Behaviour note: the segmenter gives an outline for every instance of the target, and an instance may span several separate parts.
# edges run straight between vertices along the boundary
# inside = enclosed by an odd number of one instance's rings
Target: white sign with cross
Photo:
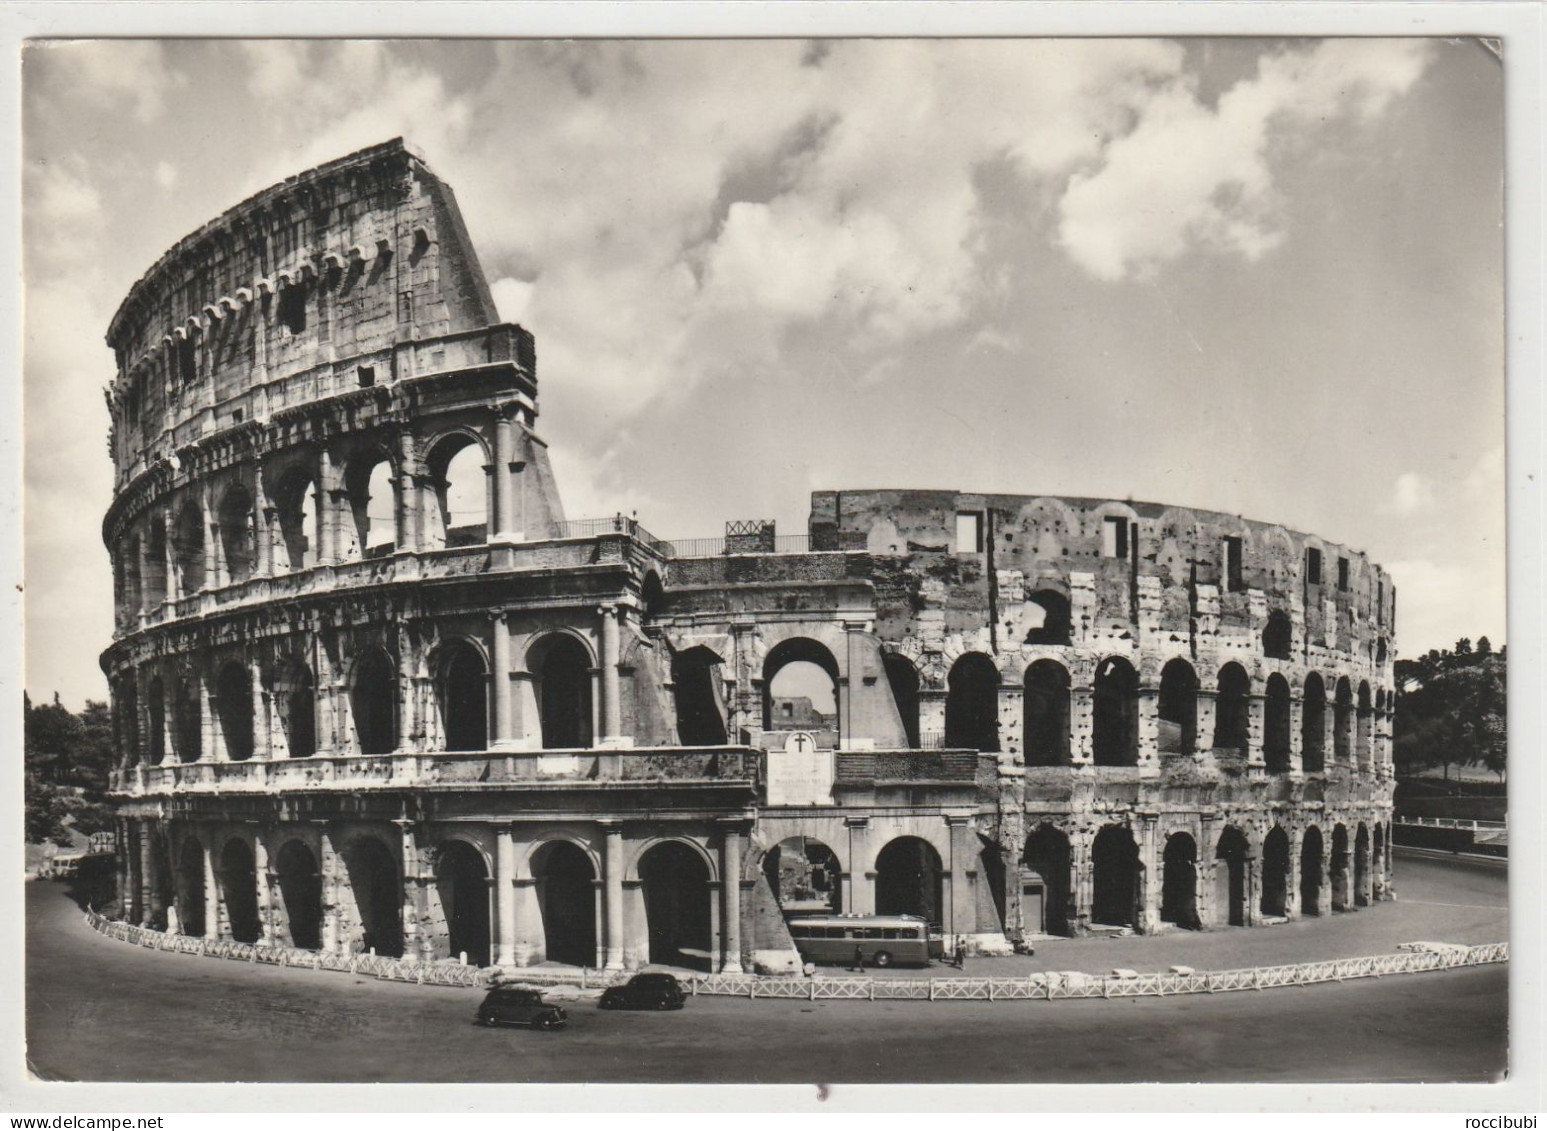
[[[832,805],[833,751],[819,748],[816,738],[811,732],[797,731],[789,734],[782,751],[770,750],[768,758],[768,804],[799,805]]]

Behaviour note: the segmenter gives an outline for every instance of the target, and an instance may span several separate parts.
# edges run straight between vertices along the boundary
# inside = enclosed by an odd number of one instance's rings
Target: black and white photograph
[[[260,33],[29,37],[20,45],[22,653],[25,884],[16,886],[24,1080],[94,1084],[1500,1085],[1512,1075],[1510,843],[1520,814],[1507,705],[1507,48],[1480,34],[1173,34],[251,37]]]

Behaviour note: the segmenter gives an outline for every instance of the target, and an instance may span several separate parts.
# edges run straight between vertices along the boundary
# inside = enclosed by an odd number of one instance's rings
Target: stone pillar
[[[255,832],[254,843],[255,873],[261,934],[260,941],[265,946],[276,945],[275,928],[275,912],[273,894],[274,875],[272,871],[267,845],[263,835],[264,830],[260,828]]]
[[[253,720],[253,761],[268,761],[272,756],[270,705],[270,698],[263,685],[261,666],[255,663],[250,666],[250,691]]]
[[[1195,865],[1195,884],[1196,908],[1200,924],[1205,930],[1218,926],[1214,875],[1214,856],[1218,838],[1219,818],[1205,816],[1200,819],[1198,853]]]
[[[203,590],[218,588],[225,584],[220,527],[211,504],[209,488],[205,486],[199,492],[198,503],[200,508],[205,535],[204,544],[204,569]]]
[[[134,921],[143,926],[150,926],[150,902],[151,880],[149,860],[150,844],[148,822],[144,820],[131,821],[134,860],[131,869],[134,885]]]
[[[623,843],[621,822],[614,820],[599,821],[604,836],[605,848],[604,859],[605,905],[605,967],[610,970],[623,969],[624,937]]]
[[[423,864],[418,844],[417,829],[411,820],[397,820],[400,831],[403,867],[402,902],[403,960],[412,962],[430,958],[427,939],[423,937],[421,926],[423,902]]]
[[[875,876],[869,850],[869,818],[865,816],[850,816],[843,819],[848,832],[848,868],[841,876],[842,911],[853,914],[873,914],[875,905],[874,884]]]
[[[1245,898],[1244,917],[1246,925],[1250,927],[1260,926],[1262,922],[1261,902],[1263,887],[1264,863],[1261,844],[1250,846],[1245,863]]]
[[[1304,708],[1303,699],[1298,695],[1292,695],[1290,709],[1290,775],[1298,777],[1304,774],[1304,751],[1303,736]]]
[[[1159,686],[1144,684],[1139,688],[1137,705],[1138,713],[1137,724],[1138,728],[1137,761],[1145,777],[1159,774],[1159,717],[1158,710]]]
[[[1138,844],[1143,888],[1138,927],[1142,934],[1154,934],[1161,928],[1160,899],[1163,880],[1161,857],[1157,833],[1158,813],[1146,812],[1141,815],[1140,835]]]
[[[201,838],[205,906],[204,913],[204,937],[208,939],[219,939],[222,935],[223,902],[221,898],[220,885],[215,866],[213,836],[207,831]]]
[[[504,407],[495,409],[494,448],[494,472],[493,479],[495,520],[492,540],[513,540],[521,536],[516,515],[516,482],[512,473],[512,465],[514,461],[513,422]]]
[[[165,603],[171,604],[181,596],[181,579],[177,566],[175,523],[170,507],[162,513],[164,535],[163,542],[166,583],[165,588]]]
[[[619,646],[618,605],[606,605],[599,609],[601,620],[601,663],[600,682],[602,747],[628,745],[621,741],[621,697],[619,670]]]
[[[505,610],[498,610],[491,614],[492,645],[491,650],[490,694],[493,729],[491,745],[495,748],[509,745],[514,736],[511,688],[511,648],[510,631]]]
[[[214,714],[212,699],[207,680],[202,674],[195,672],[191,677],[196,681],[200,707],[200,744],[199,761],[225,761],[225,752],[219,729]]]
[[[320,855],[319,866],[321,878],[322,902],[321,946],[323,953],[340,954],[342,944],[340,914],[340,902],[344,880],[342,859],[335,849],[332,832],[325,828],[320,832]]]
[[[1087,684],[1072,687],[1071,694],[1070,727],[1070,752],[1071,764],[1075,766],[1090,766],[1093,762],[1093,723],[1094,711],[1093,688]]]
[[[337,550],[336,530],[334,524],[333,474],[330,454],[325,449],[318,452],[316,467],[315,522],[318,544],[316,557],[318,565],[332,564],[336,560]]]
[[[422,499],[415,470],[417,461],[414,438],[411,432],[405,430],[398,435],[399,454],[398,467],[398,495],[395,516],[396,520],[395,539],[398,551],[418,552],[421,547],[421,517]]]
[[[726,973],[742,973],[741,916],[741,880],[743,841],[745,828],[741,818],[722,823],[722,849],[721,870],[724,898],[723,925],[724,955],[721,970]]]
[[[509,826],[501,826],[496,833],[496,905],[495,909],[496,933],[495,963],[503,968],[515,965],[516,917],[515,879],[516,875],[516,849],[513,832]]]
[[[1285,888],[1285,917],[1291,922],[1296,921],[1301,917],[1300,898],[1300,867],[1303,838],[1303,833],[1290,839],[1290,849]]]
[[[252,486],[255,553],[254,571],[256,576],[267,577],[273,574],[272,561],[273,537],[276,511],[270,506],[265,492],[261,465],[256,465],[253,474]]]
[[[117,852],[115,862],[115,895],[118,908],[118,920],[125,922],[133,922],[131,911],[133,900],[133,890],[131,878],[131,857],[136,847],[132,842],[128,832],[129,822],[122,818],[115,818],[115,835]]]
[[[1254,690],[1247,695],[1248,728],[1248,766],[1260,768],[1265,766],[1264,747],[1265,717],[1265,695]]]
[[[135,611],[143,627],[150,610],[147,594],[149,586],[149,569],[148,528],[147,534],[137,540],[136,551],[139,576],[137,607]]]
[[[945,816],[949,839],[949,909],[945,929],[948,935],[977,933],[974,881],[977,877],[976,854],[973,850],[971,816],[967,814],[949,814]]]
[[[1195,750],[1206,751],[1213,748],[1217,717],[1217,692],[1212,689],[1204,689],[1200,688],[1197,693],[1196,702],[1196,727]]]
[[[1025,764],[1026,758],[1024,683],[1003,684],[998,688],[997,707],[999,723],[1000,750],[1014,754],[1017,762]]]
[[[1074,920],[1071,926],[1075,935],[1087,933],[1091,921],[1093,890],[1092,859],[1092,835],[1082,830],[1070,836],[1073,871],[1073,882],[1075,909]]]
[[[394,751],[400,751],[414,745],[413,739],[423,728],[419,727],[416,697],[415,663],[413,640],[406,625],[399,621],[397,632],[397,689],[396,732],[394,736]]]

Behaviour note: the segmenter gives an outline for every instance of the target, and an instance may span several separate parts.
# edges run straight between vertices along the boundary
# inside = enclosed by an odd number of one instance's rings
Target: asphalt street
[[[92,933],[63,885],[36,881],[27,892],[27,1027],[29,1067],[39,1078],[106,1081],[685,1082],[753,1083],[954,1082],[1436,1082],[1493,1080],[1504,1070],[1507,1056],[1507,966],[1265,991],[1152,999],[1039,1002],[807,1002],[698,997],[679,1013],[603,1013],[588,1002],[568,1003],[570,1027],[558,1033],[480,1029],[472,1023],[477,991],[386,983],[334,973],[281,969],[139,949]],[[1399,862],[1400,902],[1333,919],[1343,954],[1382,953],[1391,936],[1477,942],[1507,938],[1504,870],[1416,860]],[[1185,937],[1073,943],[1053,968],[1166,968]],[[1203,941],[1220,960],[1247,946],[1254,961],[1301,961],[1294,951],[1324,947],[1313,933],[1282,928],[1212,933]],[[995,973],[988,959],[968,973]],[[1200,960],[1199,969],[1238,964]]]

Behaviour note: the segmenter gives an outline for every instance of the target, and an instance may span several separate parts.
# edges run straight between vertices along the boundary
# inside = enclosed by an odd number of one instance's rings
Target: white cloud
[[[127,106],[135,119],[143,123],[154,122],[164,114],[168,93],[186,84],[184,76],[172,67],[160,42],[147,40],[98,40],[94,41],[66,41],[46,44],[51,60],[60,64],[64,71],[61,89],[102,111],[113,112]]]
[[[1433,483],[1426,476],[1416,472],[1408,472],[1399,475],[1395,483],[1392,496],[1383,509],[1390,513],[1402,515],[1411,515],[1432,508],[1435,502],[1435,492]]]
[[[519,323],[526,315],[532,301],[534,284],[506,276],[496,279],[490,286],[492,296],[502,321]]]
[[[153,170],[153,178],[158,187],[164,190],[171,190],[177,183],[179,177],[178,168],[166,160],[157,162]]]
[[[1095,168],[1074,174],[1060,203],[1060,239],[1068,256],[1096,277],[1111,281],[1146,272],[1194,247],[1232,254],[1255,261],[1285,238],[1270,165],[1275,143],[1324,126],[1328,119],[1347,114],[1365,120],[1377,117],[1394,97],[1406,91],[1424,71],[1430,48],[1421,40],[1335,40],[1308,50],[1289,50],[1263,59],[1254,78],[1242,81],[1221,95],[1215,108],[1203,104],[1192,79],[1180,76],[1159,86],[1141,108],[1135,128],[1108,144]]]

